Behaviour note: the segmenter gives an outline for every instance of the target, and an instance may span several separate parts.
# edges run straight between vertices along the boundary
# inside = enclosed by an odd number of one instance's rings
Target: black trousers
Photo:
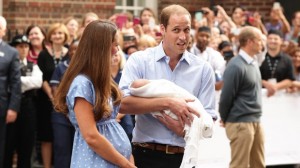
[[[1,116],[0,114],[0,168],[2,168],[4,164],[4,156],[5,146],[5,142],[6,126],[6,116]]]
[[[22,97],[22,101],[20,111],[18,114],[16,121],[7,125],[5,147],[4,166],[4,168],[11,168],[12,166],[13,156],[15,151],[17,152],[18,156],[17,163],[17,167],[20,168],[31,168],[31,158],[34,144],[35,134],[36,113],[35,106],[34,102],[30,99],[23,99]]]
[[[135,161],[135,165],[139,168],[179,168],[181,164],[183,158],[183,154],[167,154],[164,152],[153,150],[137,146],[134,146],[133,149],[133,154]]]

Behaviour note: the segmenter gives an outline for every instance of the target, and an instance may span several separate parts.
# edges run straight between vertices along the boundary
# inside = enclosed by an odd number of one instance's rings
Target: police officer
[[[29,42],[28,38],[24,35],[17,35],[12,39],[11,46],[16,48],[19,54],[20,60],[21,82],[21,86],[22,96],[21,100],[20,113],[19,113],[15,123],[11,123],[7,125],[6,140],[5,146],[6,146],[5,152],[4,163],[4,167],[11,168],[13,159],[14,151],[16,151],[18,156],[17,163],[17,167],[27,168],[31,168],[31,160],[32,150],[34,145],[35,123],[35,118],[36,114],[35,105],[33,100],[35,93],[35,89],[40,88],[42,84],[42,73],[38,66],[32,62],[28,61],[26,57],[29,51]]]

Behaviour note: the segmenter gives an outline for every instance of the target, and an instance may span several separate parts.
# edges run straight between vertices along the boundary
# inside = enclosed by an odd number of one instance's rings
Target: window
[[[135,16],[139,16],[140,12],[144,7],[148,7],[152,9],[156,14],[157,12],[157,0],[150,0],[152,1],[146,0],[116,0],[115,13],[128,12],[132,13]]]

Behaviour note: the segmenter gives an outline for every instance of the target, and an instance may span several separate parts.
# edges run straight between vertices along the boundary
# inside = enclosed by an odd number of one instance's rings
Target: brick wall
[[[173,4],[180,4],[184,6],[186,8],[192,13],[193,13],[197,10],[202,8],[203,7],[209,7],[212,5],[222,5],[227,13],[231,16],[232,11],[235,6],[242,6],[247,9],[245,10],[254,11],[259,11],[265,20],[266,21],[268,21],[269,17],[270,10],[275,0],[187,0],[161,0],[158,5],[159,7],[158,11],[160,12],[162,8],[168,5]]]
[[[225,11],[231,16],[233,8],[236,6],[241,6],[245,8],[247,10],[252,12],[257,11],[259,11],[265,21],[269,21],[269,17],[270,11],[275,0],[214,0],[215,4],[218,4],[224,7]]]
[[[39,25],[44,28],[47,28],[50,24],[63,21],[66,17],[73,16],[78,19],[79,22],[81,22],[82,15],[88,12],[95,12],[101,18],[107,18],[112,15],[114,10],[115,4],[115,0],[3,0],[3,15],[7,20],[8,24],[7,26],[9,31],[13,34],[17,31],[22,34],[25,28],[31,24],[35,24]]]
[[[7,19],[8,23],[8,28],[11,32],[15,32],[17,29],[20,34],[29,24],[37,24],[45,28],[46,28],[52,23],[61,21],[65,18],[69,16],[73,16],[80,21],[84,13],[90,12],[94,12],[98,14],[100,18],[107,18],[113,14],[116,0],[3,0],[3,16]],[[253,11],[257,10],[261,13],[265,21],[268,21],[269,17],[269,12],[275,0],[158,0],[158,13],[160,13],[161,9],[168,5],[173,4],[180,4],[185,7],[193,14],[196,10],[209,6],[214,5],[210,3],[218,4],[222,5],[230,16],[234,7],[240,5],[244,7],[249,11]]]
[[[179,4],[183,6],[191,12],[193,13],[195,11],[199,9],[201,9],[201,7],[210,6],[210,0],[159,0],[158,3],[158,8],[159,8],[158,10],[159,12],[165,7],[172,4]]]

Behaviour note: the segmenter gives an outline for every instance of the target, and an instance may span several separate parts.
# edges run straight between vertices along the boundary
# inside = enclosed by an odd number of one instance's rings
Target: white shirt
[[[218,72],[222,75],[224,72],[226,64],[226,62],[220,52],[217,51],[210,47],[206,47],[206,48],[201,54],[201,51],[197,48],[196,44],[194,44],[190,51],[192,53],[197,56],[198,56],[209,63],[212,67],[214,71],[214,72]]]

